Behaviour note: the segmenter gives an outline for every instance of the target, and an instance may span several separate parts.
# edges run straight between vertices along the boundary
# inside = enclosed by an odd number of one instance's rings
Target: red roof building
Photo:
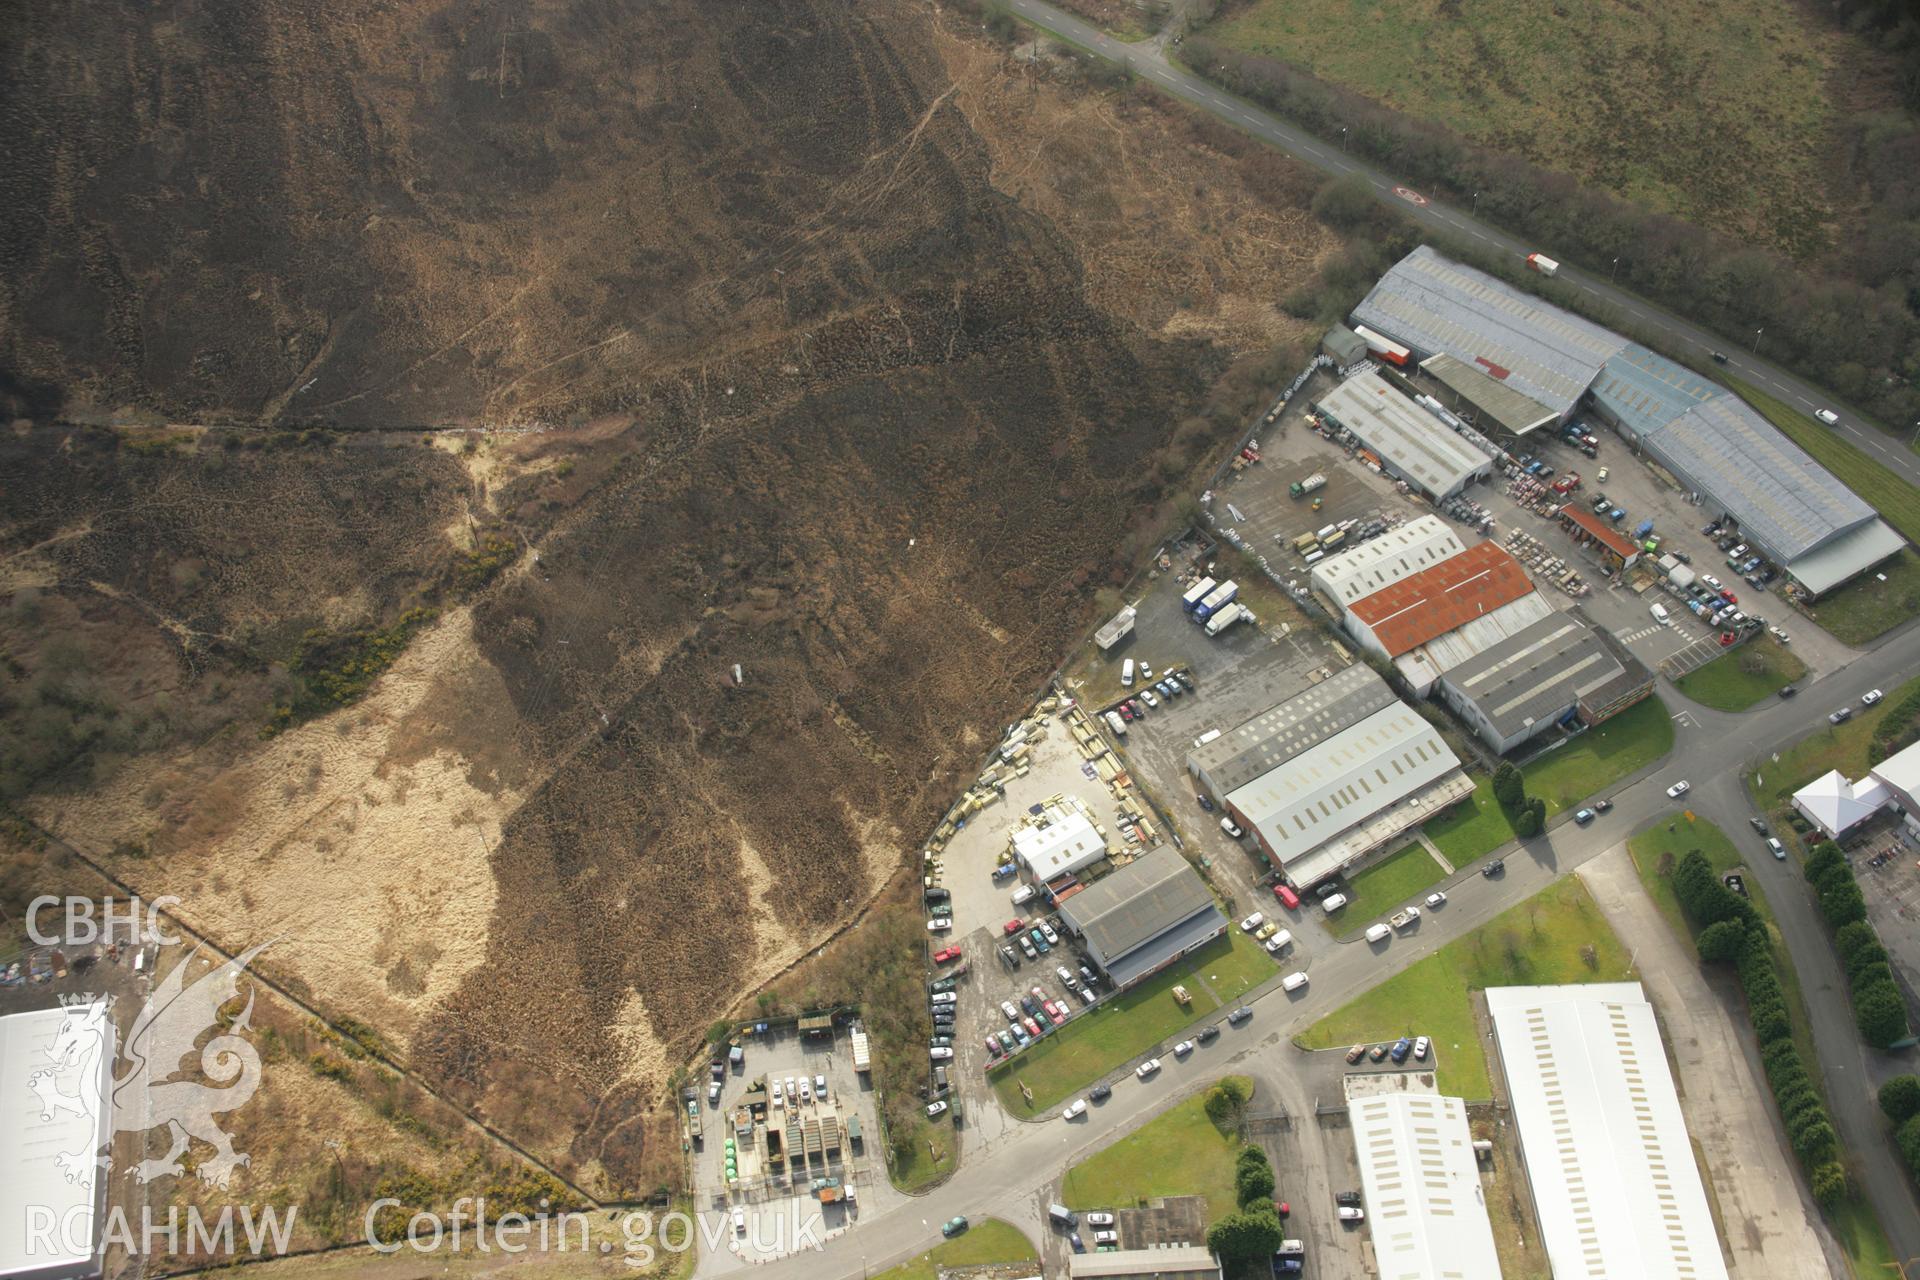
[[[1493,542],[1481,542],[1427,569],[1396,582],[1347,606],[1349,623],[1361,645],[1387,658],[1394,658],[1531,593],[1535,587],[1521,565],[1505,550]]]
[[[1612,526],[1605,518],[1593,513],[1576,503],[1561,507],[1559,519],[1578,544],[1595,546],[1605,564],[1614,569],[1624,568],[1632,564],[1640,552],[1639,546]]]

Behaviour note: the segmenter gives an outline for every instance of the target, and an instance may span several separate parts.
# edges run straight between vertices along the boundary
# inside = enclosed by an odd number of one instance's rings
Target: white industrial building
[[[1445,671],[1552,613],[1552,606],[1538,594],[1523,567],[1504,549],[1492,542],[1481,542],[1348,604],[1343,627],[1363,650],[1393,662],[1416,696],[1425,697]]]
[[[104,1219],[106,1178],[103,1171],[89,1188],[70,1182],[56,1159],[62,1154],[101,1151],[110,1137],[112,1069],[116,1038],[105,1000],[88,1005],[37,1010],[0,1017],[0,1146],[0,1276],[8,1280],[69,1280],[101,1274],[97,1250]],[[97,1039],[101,1053],[68,1066],[57,1065],[48,1052],[70,1017],[80,1020],[84,1039]],[[29,1082],[35,1074],[52,1068],[51,1086],[62,1095],[83,1097],[90,1103],[87,1114],[57,1108],[48,1116]],[[45,1208],[55,1225],[52,1248],[28,1232],[27,1207]]]
[[[1425,1091],[1409,1090],[1349,1097],[1348,1109],[1379,1275],[1397,1280],[1498,1280],[1501,1272],[1463,1100]]]
[[[1436,515],[1421,516],[1348,552],[1329,557],[1315,565],[1311,573],[1312,584],[1344,613],[1351,604],[1403,578],[1408,577],[1462,552],[1465,548],[1455,530]]]
[[[1493,457],[1391,386],[1377,373],[1365,372],[1346,379],[1312,406],[1323,418],[1351,433],[1378,458],[1383,472],[1404,482],[1430,500],[1437,502],[1456,495],[1473,481],[1491,474]]]
[[[1545,1246],[1555,1279],[1723,1280],[1728,1274],[1652,1007],[1639,983],[1489,988],[1485,993]]]
[[[1839,839],[1876,814],[1888,809],[1900,815],[1908,831],[1920,839],[1920,744],[1912,745],[1870,768],[1865,778],[1852,782],[1837,770],[1828,772],[1794,793],[1792,801],[1796,809],[1830,839]]]
[[[1077,803],[1057,803],[1045,807],[1038,820],[1016,828],[1011,836],[1011,848],[1036,883],[1045,884],[1060,876],[1076,872],[1107,855],[1106,842],[1083,807]]]
[[[1349,868],[1396,836],[1471,793],[1473,785],[1433,726],[1412,708],[1398,701],[1304,750],[1226,796],[1226,808],[1296,886],[1306,887]]]

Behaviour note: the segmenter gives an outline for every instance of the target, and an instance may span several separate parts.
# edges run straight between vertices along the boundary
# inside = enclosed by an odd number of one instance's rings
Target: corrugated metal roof
[[[1076,1278],[1187,1275],[1220,1275],[1219,1265],[1203,1246],[1069,1254],[1069,1276]]]
[[[1433,498],[1449,497],[1476,476],[1491,471],[1492,458],[1395,389],[1376,373],[1366,372],[1347,379],[1318,401],[1318,408],[1375,451],[1385,464]]]
[[[1729,393],[1696,405],[1675,420],[1642,434],[1643,446],[1686,485],[1711,497],[1739,522],[1743,534],[1777,560],[1788,564],[1835,538],[1874,519],[1875,511],[1747,404]]]
[[[1724,389],[1706,378],[1638,344],[1631,344],[1607,361],[1591,389],[1595,401],[1636,436],[1667,425],[1699,403],[1727,393]]]
[[[1548,1258],[1555,1276],[1637,1277],[1641,1280],[1725,1280],[1728,1274],[1653,1009],[1638,982],[1580,985],[1488,988],[1484,994],[1494,1026]]]
[[[1811,593],[1819,595],[1861,573],[1898,552],[1906,544],[1905,539],[1882,520],[1876,519],[1846,533],[1811,552],[1792,560],[1788,566],[1790,575]]]
[[[1189,769],[1204,780],[1221,797],[1267,772],[1299,753],[1396,702],[1393,692],[1372,669],[1357,662],[1324,681],[1266,711],[1188,754]]]
[[[1348,610],[1357,623],[1368,629],[1392,658],[1534,591],[1524,568],[1499,545],[1483,541],[1442,562],[1352,603]]]
[[[1460,1098],[1402,1092],[1352,1099],[1348,1110],[1368,1211],[1368,1223],[1381,1276],[1395,1277],[1499,1277],[1500,1268],[1464,1103]]]
[[[1631,559],[1639,553],[1640,548],[1632,540],[1621,534],[1606,520],[1587,510],[1577,502],[1562,507],[1560,513],[1624,558]]]
[[[1415,687],[1416,692],[1424,692],[1443,674],[1528,626],[1554,614],[1553,605],[1537,589],[1409,650],[1394,659],[1396,667]]]
[[[1422,362],[1420,368],[1454,391],[1475,407],[1481,415],[1517,436],[1557,420],[1557,412],[1480,369],[1443,352]]]
[[[1459,696],[1477,706],[1503,741],[1537,724],[1559,718],[1590,693],[1627,673],[1621,661],[1580,615],[1563,612],[1529,626],[1447,673],[1444,681]]]
[[[1464,550],[1457,533],[1437,516],[1424,515],[1365,543],[1354,550],[1331,557],[1314,566],[1311,576],[1315,585],[1344,608],[1354,601]]]
[[[1560,415],[1571,409],[1599,373],[1606,360],[1624,348],[1627,339],[1452,260],[1422,244],[1388,271],[1353,312],[1353,321],[1375,329],[1412,348],[1423,358],[1444,352],[1513,387]]]
[[[1212,896],[1199,876],[1178,852],[1164,844],[1089,886],[1061,906],[1061,912],[1085,938],[1102,965],[1112,965],[1130,951],[1206,909],[1214,909]]]
[[[1227,796],[1231,808],[1259,828],[1270,850],[1284,862],[1302,855],[1416,793],[1459,767],[1459,760],[1419,712],[1397,702]]]

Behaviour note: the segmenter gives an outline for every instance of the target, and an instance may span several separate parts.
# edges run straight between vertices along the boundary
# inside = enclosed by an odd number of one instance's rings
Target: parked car
[[[1144,703],[1148,708],[1156,708],[1159,704],[1158,700],[1152,691],[1143,689],[1138,696],[1140,701]]]
[[[1273,885],[1273,892],[1283,905],[1289,909],[1297,909],[1300,901],[1296,892],[1289,886],[1282,882]]]
[[[1786,860],[1787,854],[1782,842],[1777,838],[1769,837],[1766,842],[1769,850],[1777,860]]]
[[[1102,1102],[1111,1096],[1111,1087],[1104,1084],[1096,1086],[1089,1091],[1089,1099],[1094,1102]]]
[[[1831,713],[1828,718],[1831,723],[1837,725],[1851,718],[1852,713],[1852,707],[1842,707]]]
[[[1336,1204],[1342,1206],[1357,1206],[1362,1204],[1363,1200],[1361,1192],[1357,1190],[1348,1190],[1337,1193],[1335,1197]]]
[[[1229,1025],[1237,1026],[1249,1020],[1253,1014],[1249,1006],[1240,1006],[1230,1012],[1227,1016],[1227,1021]],[[1294,989],[1289,986],[1289,990]]]
[[[1269,954],[1278,955],[1292,943],[1292,936],[1289,930],[1280,930],[1267,939],[1263,944],[1265,949]]]
[[[1413,1041],[1407,1037],[1401,1037],[1394,1045],[1390,1053],[1391,1060],[1397,1064],[1403,1063],[1412,1051]]]
[[[1366,1055],[1368,1045],[1363,1044],[1355,1044],[1346,1052],[1345,1061],[1350,1065],[1358,1062]]]
[[[953,1050],[948,1047],[932,1047],[929,1051],[931,1059],[935,1061],[949,1060],[953,1058]]]
[[[1220,828],[1231,838],[1238,839],[1244,837],[1244,830],[1232,821],[1230,817],[1223,816],[1220,820]]]
[[[1365,1213],[1362,1208],[1351,1206],[1343,1206],[1337,1209],[1338,1219],[1344,1223],[1358,1223],[1364,1221]]]
[[[1575,813],[1574,818],[1576,824],[1583,826],[1593,821],[1596,815],[1592,808],[1582,808]]]
[[[1612,810],[1614,804],[1611,800],[1603,798],[1595,801],[1592,807],[1596,814],[1604,815]]]
[[[1685,780],[1680,780],[1668,787],[1665,792],[1671,798],[1678,798],[1686,794],[1690,789],[1690,783]]]
[[[1087,1225],[1095,1227],[1112,1227],[1116,1221],[1113,1212],[1094,1211],[1083,1214],[1083,1220]]]
[[[1436,908],[1445,904],[1447,900],[1447,896],[1444,891],[1435,891],[1426,898],[1425,904],[1428,909]]]
[[[1198,1032],[1195,1038],[1198,1043],[1204,1045],[1218,1038],[1220,1032],[1217,1025],[1209,1025]]]
[[[1321,903],[1326,914],[1330,915],[1345,907],[1348,902],[1347,896],[1340,893],[1335,893],[1324,898]]]
[[[1425,1061],[1430,1049],[1430,1042],[1429,1037],[1422,1035],[1416,1038],[1413,1048],[1413,1056],[1416,1060]]]
[[[1824,424],[1830,427],[1837,426],[1839,422],[1838,415],[1832,410],[1825,408],[1814,410],[1813,416]]]
[[[1085,1099],[1077,1099],[1062,1112],[1062,1120],[1071,1121],[1085,1114],[1088,1106]]]
[[[930,984],[930,991],[935,994],[953,992],[957,982],[956,978],[948,977],[936,980]]]
[[[940,1100],[929,1104],[926,1109],[926,1113],[930,1118],[939,1116],[947,1110],[949,1104],[944,1100]]]
[[[1757,833],[1763,836],[1770,834],[1769,827],[1763,818],[1756,816],[1749,817],[1749,823]]]
[[[952,927],[952,918],[948,916],[938,916],[929,920],[927,924],[928,931],[937,933],[950,931]]]
[[[1798,691],[1797,686],[1790,684],[1781,688],[1778,692],[1778,696],[1782,699],[1790,698],[1796,695]]]
[[[1368,1052],[1368,1057],[1370,1061],[1377,1063],[1385,1059],[1391,1046],[1385,1043],[1378,1043],[1371,1046]]]
[[[1142,1063],[1134,1072],[1138,1079],[1145,1080],[1149,1078],[1161,1069],[1162,1063],[1158,1058],[1153,1058]]]
[[[1264,922],[1264,915],[1259,912],[1254,912],[1240,921],[1239,926],[1244,932],[1252,933],[1259,929]]]
[[[1861,701],[1863,706],[1871,706],[1881,701],[1884,696],[1882,690],[1876,688],[1863,695]]]
[[[1197,802],[1204,811],[1213,812],[1215,807],[1212,801],[1203,793],[1196,793],[1195,796]]]
[[[1480,873],[1487,878],[1492,878],[1504,873],[1504,858],[1496,858],[1483,865]]]
[[[1032,1016],[1021,1018],[1020,1023],[1031,1037],[1037,1038],[1044,1033],[1039,1023]]]
[[[1037,926],[1048,943],[1057,946],[1059,942],[1059,937],[1055,929],[1050,923],[1043,921]]]
[[[1176,1058],[1183,1058],[1194,1051],[1195,1045],[1192,1040],[1177,1042],[1171,1051]]]
[[[936,964],[944,964],[961,958],[962,952],[958,946],[950,946],[934,953],[933,959]]]
[[[1298,971],[1287,976],[1283,981],[1283,989],[1290,993],[1298,991],[1308,985],[1308,975],[1302,971]]]
[[[969,1225],[968,1220],[965,1216],[956,1216],[943,1224],[942,1229],[943,1236],[950,1238],[967,1231]],[[939,1105],[944,1107],[944,1103]]]
[[[930,1002],[935,1005],[950,1005],[957,1002],[957,994],[952,991],[941,991],[933,993],[930,997]],[[804,1092],[807,1082],[803,1080],[802,1084]]]

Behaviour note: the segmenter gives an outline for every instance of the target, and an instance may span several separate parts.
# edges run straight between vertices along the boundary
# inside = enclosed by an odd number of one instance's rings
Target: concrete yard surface
[[[1655,1007],[1676,1077],[1689,1132],[1700,1155],[1731,1275],[1742,1280],[1798,1280],[1849,1275],[1843,1258],[1811,1224],[1819,1217],[1767,1102],[1767,1087],[1726,998],[1712,988],[1688,949],[1673,933],[1642,889],[1624,844],[1590,861],[1577,872],[1623,944],[1633,949],[1642,984]]]

